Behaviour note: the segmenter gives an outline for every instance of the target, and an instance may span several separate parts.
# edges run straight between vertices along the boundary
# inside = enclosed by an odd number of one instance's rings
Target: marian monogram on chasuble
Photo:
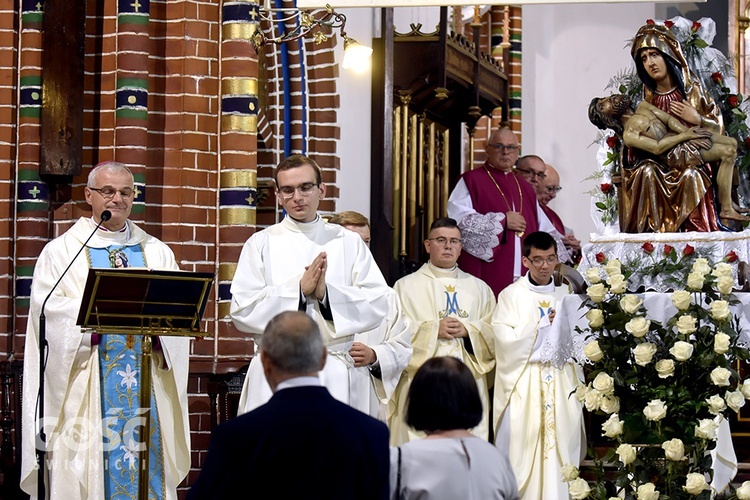
[[[461,309],[458,302],[458,292],[453,285],[445,285],[446,308],[438,312],[441,319],[452,315],[462,318],[467,318],[468,314],[465,310]]]
[[[104,477],[106,498],[114,500],[137,499],[139,491],[139,451],[142,446],[140,435],[144,411],[152,411],[149,441],[149,498],[165,499],[165,482],[161,431],[153,388],[151,388],[151,409],[140,409],[141,367],[141,338],[134,335],[109,334],[103,335],[99,348],[100,380],[103,421]],[[87,248],[89,267],[106,268],[148,267],[142,245],[125,246],[114,245],[106,248]]]

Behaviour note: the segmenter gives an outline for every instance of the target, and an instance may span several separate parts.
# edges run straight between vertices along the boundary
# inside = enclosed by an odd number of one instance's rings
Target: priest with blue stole
[[[117,334],[100,335],[85,333],[76,324],[89,268],[117,268],[132,267],[176,270],[178,266],[169,247],[128,220],[136,193],[132,173],[124,164],[105,161],[91,170],[85,190],[86,201],[92,208],[92,217],[81,217],[68,231],[45,246],[34,268],[24,359],[23,388],[22,489],[33,496],[38,492],[35,450],[37,427],[37,396],[39,388],[39,318],[45,298],[52,292],[44,310],[47,322],[46,337],[49,344],[46,366],[43,426],[46,435],[47,493],[52,500],[137,498],[139,490],[140,448],[147,443],[149,451],[149,498],[176,499],[178,485],[188,473],[190,466],[190,442],[187,397],[189,339],[182,337],[160,337],[154,348],[150,408],[139,408],[142,386],[140,337]],[[143,414],[150,411],[150,436],[143,436]],[[72,265],[54,290],[54,286],[72,260]]]

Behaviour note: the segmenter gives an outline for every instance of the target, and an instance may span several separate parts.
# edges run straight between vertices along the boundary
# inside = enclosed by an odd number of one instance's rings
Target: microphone
[[[87,244],[104,222],[110,220],[112,215],[109,210],[104,210],[100,216],[100,221],[84,242],[49,292],[43,302],[39,318],[39,378],[37,426],[38,428],[38,437],[36,445],[38,491],[37,496],[41,499],[46,498],[45,483],[45,473],[46,435],[43,428],[39,423],[44,421],[44,392],[47,343],[46,336],[46,321],[45,310],[47,302],[75,261]]]

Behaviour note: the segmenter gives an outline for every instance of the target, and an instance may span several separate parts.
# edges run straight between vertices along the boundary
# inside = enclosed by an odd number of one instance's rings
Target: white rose
[[[628,294],[621,299],[619,303],[621,307],[626,313],[631,314],[635,314],[643,303],[643,300],[636,295]]]
[[[618,419],[618,413],[613,413],[602,425],[602,430],[605,436],[611,438],[615,438],[623,433],[623,426],[624,422]]]
[[[600,408],[604,413],[608,414],[612,414],[618,412],[620,408],[620,402],[619,398],[613,395],[603,395],[600,401]]]
[[[584,402],[588,388],[584,385],[578,385],[576,388],[575,395],[576,399],[580,402]]]
[[[603,358],[604,354],[601,349],[599,345],[598,341],[594,340],[586,344],[583,351],[587,358],[593,362],[599,361]]]
[[[729,305],[727,301],[721,300],[717,300],[711,303],[711,311],[710,313],[712,317],[718,320],[723,320],[729,317],[730,315]]]
[[[721,367],[717,367],[711,372],[710,376],[712,383],[718,386],[728,386],[730,383],[731,372],[725,368]]]
[[[658,421],[662,419],[666,416],[667,412],[667,407],[662,400],[657,399],[649,402],[645,408],[644,407],[643,413],[649,421]]]
[[[725,354],[729,350],[731,338],[727,334],[719,332],[714,337],[714,351],[718,354]]]
[[[677,329],[680,334],[687,335],[692,333],[696,331],[696,318],[688,314],[686,314],[679,317],[675,325]]]
[[[585,315],[589,323],[589,327],[593,329],[600,327],[604,324],[604,316],[602,310],[598,309],[590,309]]]
[[[620,461],[626,466],[633,462],[636,457],[636,450],[632,445],[628,444],[620,444],[616,450],[618,456]]]
[[[695,429],[695,436],[702,439],[710,439],[712,440],[716,439],[718,426],[713,419],[700,419]]]
[[[674,345],[669,351],[672,356],[678,361],[684,362],[689,359],[692,355],[694,349],[693,345],[687,342],[683,341],[677,341]]]
[[[738,500],[750,500],[750,481],[746,481],[735,491]]]
[[[621,274],[621,262],[616,259],[612,259],[606,262],[605,271],[608,276],[611,276],[617,274]]]
[[[600,283],[590,286],[587,290],[587,294],[592,301],[596,303],[601,303],[604,299],[607,293],[607,289],[604,284]]]
[[[688,473],[687,476],[686,484],[683,488],[685,491],[693,495],[698,495],[703,491],[710,488],[710,487],[706,481],[704,475],[699,473]]]
[[[689,292],[682,290],[673,292],[671,298],[672,302],[678,310],[686,310],[690,306],[691,302],[691,295]]]
[[[562,478],[565,482],[569,482],[579,477],[579,472],[578,468],[570,464],[562,465],[561,474],[562,472]]]
[[[658,374],[659,378],[667,378],[674,375],[674,371],[675,365],[673,360],[669,359],[662,359],[657,362],[655,366],[656,370]]]
[[[709,398],[705,400],[708,405],[709,412],[714,415],[718,415],[721,412],[726,409],[726,404],[723,398],[718,395],[713,395]]]
[[[600,271],[600,267],[593,267],[586,270],[586,277],[590,284],[596,284],[601,282]]]
[[[733,391],[726,391],[725,396],[726,403],[733,411],[738,412],[745,404],[745,399],[743,394],[738,390]]]
[[[685,457],[684,452],[684,443],[679,439],[675,438],[668,441],[662,442],[662,448],[664,449],[666,458],[672,461],[681,461]]]
[[[595,378],[592,383],[593,388],[597,390],[601,394],[610,394],[614,392],[614,379],[605,372],[600,372]]]
[[[609,276],[607,283],[609,284],[611,293],[617,294],[621,294],[626,292],[627,282],[623,274],[614,274]]]
[[[652,483],[646,483],[637,487],[637,500],[658,500],[660,495],[659,491],[655,489],[655,485]]]
[[[587,410],[591,412],[595,411],[599,409],[602,396],[596,389],[589,388],[587,392],[584,400],[584,404]]]
[[[750,399],[750,379],[745,379],[739,389],[745,397],[746,399]]]
[[[732,292],[734,285],[734,279],[729,276],[721,276],[717,278],[716,287],[719,292],[724,295],[728,295]]]
[[[706,275],[698,273],[692,272],[688,275],[687,282],[687,286],[692,290],[701,290],[703,287],[705,276]]]
[[[625,329],[635,337],[638,338],[645,336],[649,329],[650,325],[650,320],[640,316],[636,316],[629,321],[625,324]]]
[[[654,355],[657,351],[657,346],[652,343],[646,342],[640,344],[633,349],[633,353],[634,355],[636,364],[640,366],[647,366],[652,360]]]
[[[584,499],[588,497],[591,490],[586,480],[582,478],[577,478],[568,484],[568,488],[570,497],[574,500],[580,500]]]
[[[694,263],[692,267],[691,272],[699,273],[705,275],[711,272],[711,268],[706,258],[697,258]]]
[[[733,277],[734,272],[731,264],[725,262],[721,262],[716,264],[711,274],[716,277],[720,277],[724,276]]]

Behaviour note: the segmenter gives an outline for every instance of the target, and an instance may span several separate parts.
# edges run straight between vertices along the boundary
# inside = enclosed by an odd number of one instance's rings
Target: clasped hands
[[[327,267],[327,256],[325,252],[321,252],[312,262],[310,265],[306,266],[300,282],[301,293],[306,297],[314,295],[319,301],[325,297],[326,289],[326,283],[325,278]]]
[[[456,338],[468,337],[468,331],[464,325],[459,320],[454,317],[444,317],[439,321],[438,338],[449,340]]]

